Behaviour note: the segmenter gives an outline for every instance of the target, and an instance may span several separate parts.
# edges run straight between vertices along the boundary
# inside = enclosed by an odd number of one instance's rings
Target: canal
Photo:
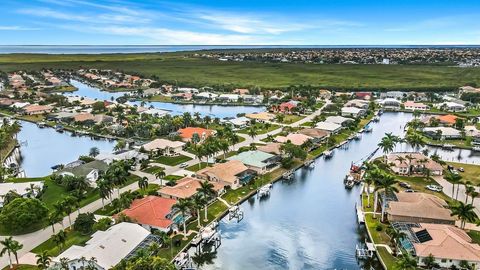
[[[361,192],[358,185],[351,190],[345,190],[343,180],[352,162],[357,162],[369,155],[377,146],[380,139],[388,132],[402,136],[403,127],[411,117],[411,114],[397,113],[384,113],[379,123],[372,123],[373,132],[364,134],[361,140],[350,142],[348,149],[336,149],[333,158],[329,160],[317,159],[315,169],[303,168],[295,172],[295,178],[290,182],[276,182],[268,199],[262,200],[252,197],[241,205],[245,215],[244,219],[238,223],[224,218],[219,225],[222,238],[222,243],[212,264],[203,266],[204,269],[362,269],[355,257],[356,244],[364,243],[366,234],[363,228],[358,226],[356,220],[355,207]],[[376,269],[380,269],[377,262],[368,262]]]
[[[48,175],[52,173],[51,167],[58,164],[65,164],[77,160],[80,155],[88,155],[90,148],[97,147],[102,152],[111,152],[116,142],[103,139],[94,140],[90,137],[85,136],[79,137],[72,137],[70,132],[59,133],[52,128],[38,128],[36,124],[24,121],[20,121],[22,126],[21,131],[17,134],[17,138],[20,143],[20,151],[22,158],[20,166],[25,172],[27,177],[39,177]]]
[[[239,106],[195,104],[180,104],[161,102],[146,102],[146,107],[152,106],[155,108],[169,111],[173,115],[180,115],[187,111],[193,115],[197,111],[203,116],[209,115],[213,118],[218,117],[218,118],[235,117],[239,114],[244,114],[265,111],[265,106]],[[81,96],[101,100],[110,100],[115,99],[124,95],[124,92],[111,92],[103,91],[95,87],[90,86],[77,80],[70,80],[71,84],[77,88],[78,90],[74,92],[70,92],[63,94],[69,96]],[[141,101],[128,102],[135,105],[140,105]]]

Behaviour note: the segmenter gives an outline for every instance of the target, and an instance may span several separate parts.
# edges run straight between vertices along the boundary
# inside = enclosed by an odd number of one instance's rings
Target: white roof
[[[210,98],[214,98],[218,97],[218,94],[217,94],[210,92],[203,92],[196,94],[196,96],[201,97]]]
[[[52,260],[55,262],[59,262],[61,258],[67,258],[71,261],[80,259],[82,257],[89,259],[93,257],[97,260],[97,264],[105,269],[109,269],[117,264],[139,245],[150,233],[149,231],[139,225],[126,222],[122,222],[111,227],[105,231],[98,231],[93,234],[91,239],[86,244],[84,247],[74,245]]]
[[[442,136],[459,136],[461,135],[460,131],[454,128],[450,127],[426,127],[422,130],[425,132],[435,132],[438,130],[442,131]]]
[[[322,130],[330,131],[335,131],[341,128],[341,125],[335,123],[327,122],[319,122],[318,124],[317,122],[316,128]]]
[[[150,108],[144,111],[140,112],[140,114],[147,114],[151,115],[164,116],[170,113],[169,112],[169,111],[164,110],[160,109],[152,108]]]
[[[31,104],[27,102],[15,102],[15,103],[10,106],[12,107],[19,108],[23,108]]]
[[[394,104],[399,105],[402,103],[400,101],[394,98],[386,98],[382,100],[377,101],[379,102],[378,103],[383,105],[388,104],[386,105],[390,104]]]
[[[228,120],[228,122],[234,125],[243,125],[247,124],[250,120],[249,118],[245,117],[239,117],[237,118],[233,118],[235,119]]]
[[[222,98],[233,99],[238,99],[239,97],[239,95],[237,94],[222,94],[218,97]]]
[[[341,124],[348,121],[355,121],[351,118],[350,118],[339,116],[330,116],[326,118],[325,122],[328,122],[337,124]]]
[[[444,105],[448,107],[449,108],[456,108],[454,107],[460,108],[464,108],[465,106],[461,104],[454,102],[447,101],[449,102],[445,102],[437,104],[436,103],[436,107],[442,107]]]
[[[364,109],[362,109],[354,107],[344,107],[341,109],[342,113],[348,113],[357,114],[361,112],[362,111],[364,111]]]
[[[22,196],[23,195],[27,194],[27,193],[26,189],[30,187],[31,184],[33,184],[37,187],[42,188],[44,183],[41,181],[34,181],[32,182],[22,182],[14,183],[12,182],[0,183],[0,201],[3,201],[3,195],[7,194],[9,191],[13,191]]]
[[[138,160],[148,159],[148,155],[141,153],[136,150],[130,150],[126,151],[122,151],[114,153],[101,153],[94,158],[97,160],[101,160],[109,164],[117,160],[126,160],[134,158]]]
[[[154,150],[157,149],[165,149],[169,147],[172,148],[182,147],[185,143],[178,141],[172,141],[165,139],[163,139],[159,138],[152,141],[143,145],[143,148],[148,151]]]

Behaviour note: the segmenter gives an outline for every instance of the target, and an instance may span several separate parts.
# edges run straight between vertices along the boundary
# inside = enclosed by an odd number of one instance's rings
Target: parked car
[[[411,188],[411,185],[405,182],[400,182],[399,185],[400,186],[404,188],[409,189]]]
[[[437,192],[441,192],[443,188],[441,186],[435,185],[428,185],[427,184],[426,189]]]
[[[458,171],[463,172],[465,171],[463,167],[459,167],[458,170]]]
[[[179,167],[181,168],[185,168],[188,167],[188,164],[184,162],[185,163],[181,163]]]
[[[405,192],[410,193],[412,193],[416,191],[412,189],[411,189],[406,189]]]

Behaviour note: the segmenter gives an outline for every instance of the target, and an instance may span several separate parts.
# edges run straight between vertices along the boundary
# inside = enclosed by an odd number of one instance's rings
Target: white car
[[[179,167],[181,168],[185,168],[188,167],[188,164],[184,162],[185,163],[181,163]]]
[[[441,186],[433,185],[428,185],[427,184],[426,189],[437,192],[441,192],[443,188]]]

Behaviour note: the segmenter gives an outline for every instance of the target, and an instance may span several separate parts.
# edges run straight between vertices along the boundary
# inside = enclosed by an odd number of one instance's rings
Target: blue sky
[[[2,0],[2,6],[0,10],[0,45],[181,45],[360,45],[453,44],[480,44],[480,1],[474,0],[404,0],[364,1],[342,0],[288,0],[204,1],[197,0],[179,1],[83,0]]]

